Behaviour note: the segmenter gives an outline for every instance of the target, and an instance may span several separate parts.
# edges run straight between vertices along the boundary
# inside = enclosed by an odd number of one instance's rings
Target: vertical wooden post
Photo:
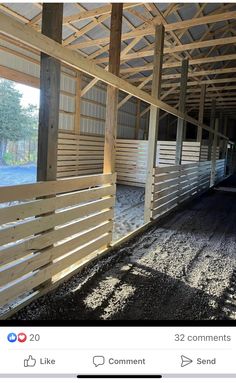
[[[148,145],[147,175],[145,193],[145,211],[144,216],[145,222],[149,222],[151,218],[152,205],[153,195],[153,170],[156,165],[156,158],[157,144],[159,124],[160,109],[152,105],[150,107]],[[151,94],[154,98],[160,99],[163,57],[164,40],[165,30],[163,24],[155,26],[154,58],[153,69],[152,89]]]
[[[149,114],[150,113],[149,110],[146,114],[145,121],[145,126],[143,135],[143,139],[146,140],[148,139],[148,130]]]
[[[136,113],[136,117],[135,134],[135,139],[139,140],[139,133],[141,120],[140,117],[141,105],[141,101],[142,100],[138,99],[137,100],[136,107],[137,105]]]
[[[211,109],[210,124],[210,128],[213,129],[214,129],[215,125],[215,121],[216,107],[216,99],[213,99],[212,102]],[[212,155],[212,149],[213,137],[213,133],[211,132],[209,132],[208,153],[208,159],[210,162]]]
[[[181,72],[180,91],[179,111],[183,113],[185,113],[186,98],[187,85],[188,75],[188,66],[189,62],[188,59],[184,59],[182,62]],[[181,164],[182,150],[183,139],[184,123],[185,120],[179,117],[177,123],[176,145],[176,157],[175,162],[177,165]]]
[[[224,116],[223,129],[223,133],[226,137],[227,135],[228,121],[228,116],[226,116],[228,115]]]
[[[224,167],[224,176],[228,175],[227,174],[227,170],[228,156],[228,142],[229,142],[226,138],[225,143],[225,153],[224,158],[225,162]]]
[[[203,124],[204,108],[205,100],[206,89],[206,85],[204,84],[202,84],[201,87],[200,100],[199,109],[198,120],[199,124],[197,132],[197,142],[200,142],[201,145],[202,139],[202,129],[201,125]]]
[[[103,173],[115,173],[115,143],[117,132],[118,99],[118,94],[119,90],[112,86],[108,85],[107,88],[106,111],[105,130],[104,162]],[[110,37],[109,60],[109,71],[119,77],[120,67],[121,38],[122,22],[123,4],[117,3],[113,3],[112,6],[111,18]]]
[[[217,141],[218,136],[217,135],[219,127],[219,120],[218,117],[215,121],[214,134],[212,150],[211,172],[210,187],[214,186],[215,182],[216,168],[216,157],[217,143],[218,139]]]
[[[220,111],[219,118],[219,127],[218,131],[221,133],[223,132],[224,126],[224,116],[222,111]]]
[[[78,135],[80,132],[80,117],[81,99],[81,77],[82,77],[80,72],[77,72],[76,75],[76,85],[75,104],[75,117],[74,129],[76,134]]]
[[[223,132],[223,126],[224,118],[223,113],[221,110],[219,113],[219,121],[218,132],[221,133]],[[219,159],[222,159],[223,157],[224,144],[224,140],[220,138],[218,138],[219,148]]]
[[[56,179],[57,169],[57,147],[58,137],[59,115],[60,89],[60,83],[61,65],[59,61],[41,52],[40,73],[40,100],[39,121],[38,144],[38,153],[37,176],[37,181],[50,181]],[[42,20],[42,34],[43,34],[61,44],[62,37],[63,3],[43,3]]]
[[[57,151],[58,141],[59,119],[60,95],[61,64],[58,60],[43,53],[41,53],[40,70],[40,98],[39,121],[38,146],[37,181],[52,181],[57,179]],[[61,44],[62,38],[63,6],[63,3],[44,3],[42,13],[42,34]],[[44,288],[50,285],[53,280],[49,278],[39,287],[36,289]],[[54,212],[52,207],[52,211],[46,214],[47,215],[53,214]],[[46,232],[54,231],[53,227]],[[53,245],[45,248],[47,249],[54,246]],[[49,198],[55,197],[52,194]],[[52,263],[48,261],[48,265]]]
[[[187,123],[184,119],[183,130],[183,141],[186,141],[187,133]]]
[[[227,170],[227,165],[228,149],[228,140],[226,139],[224,139],[223,156],[223,157],[225,161],[224,172],[224,176],[226,176]],[[226,116],[224,117],[223,126],[223,133],[226,137],[227,135],[227,130],[228,120],[228,116]]]

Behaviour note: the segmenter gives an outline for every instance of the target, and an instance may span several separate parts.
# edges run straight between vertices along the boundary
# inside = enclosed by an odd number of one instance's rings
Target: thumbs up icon
[[[24,367],[34,367],[36,364],[36,359],[33,358],[32,355],[29,355],[28,359],[25,359],[24,362]]]

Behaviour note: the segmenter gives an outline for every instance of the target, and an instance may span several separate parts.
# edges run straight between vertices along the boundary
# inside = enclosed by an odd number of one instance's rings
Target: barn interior
[[[236,283],[235,229],[236,155],[236,74],[236,3],[89,3],[0,3],[0,314],[1,319],[127,320],[236,319],[235,287]],[[11,138],[4,133],[3,125],[7,125],[4,108],[9,107],[7,87],[9,83],[25,85],[39,91],[40,97],[34,139]],[[27,179],[21,177],[22,166],[11,168],[9,163],[13,150],[17,159],[23,146],[28,148],[26,157],[35,162],[34,171]],[[15,113],[11,105],[9,121]]]

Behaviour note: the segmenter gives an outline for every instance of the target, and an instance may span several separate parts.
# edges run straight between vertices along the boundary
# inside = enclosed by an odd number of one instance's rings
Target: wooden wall
[[[97,136],[81,135],[70,133],[63,133],[59,132],[58,153],[58,159],[57,176],[58,178],[65,177],[69,177],[81,175],[85,175],[101,173],[103,172],[104,138]]]
[[[118,139],[116,142],[116,165],[117,179],[117,183],[128,185],[139,186],[144,186],[146,181],[147,169],[147,141],[139,140],[130,140]]]
[[[157,148],[157,160],[156,164],[158,165],[162,165],[175,164],[176,150],[176,141],[158,141]],[[198,142],[192,142],[185,141],[183,142],[182,157],[182,164],[184,164],[194,162],[198,162],[199,160],[200,143]]]
[[[71,133],[65,133],[59,132],[58,160],[58,178],[92,174],[102,173],[103,169],[103,160],[104,138],[100,136],[88,135],[82,135]],[[145,140],[135,140],[117,139],[116,144],[116,162],[117,182],[123,184],[144,187],[146,182],[146,174],[148,142]],[[157,146],[157,166],[175,165],[175,153],[176,141],[158,141]],[[183,164],[194,163],[199,161],[199,157],[200,143],[192,142],[183,142],[182,161]],[[217,153],[217,160],[219,157],[219,147]]]
[[[156,218],[178,206],[180,204],[188,199],[198,195],[210,188],[211,168],[211,161],[210,161],[187,164],[156,167],[154,170],[153,183],[153,201],[151,202],[152,210],[152,218]],[[216,173],[215,184],[224,178],[224,170],[225,160],[216,160]]]
[[[208,157],[208,145],[201,145],[201,151],[200,160],[203,161],[207,161]],[[220,148],[218,146],[216,149],[216,159],[219,159],[220,152]],[[213,147],[212,149],[212,154],[213,152]]]
[[[1,227],[0,236],[0,315],[5,314],[14,307],[30,299],[43,291],[40,286],[50,278],[61,278],[75,270],[84,262],[88,256],[95,256],[100,251],[108,246],[112,239],[113,221],[113,209],[115,201],[115,175],[94,175],[71,178],[55,181],[40,182],[32,184],[4,187],[0,187],[0,200],[1,208],[0,223]]]

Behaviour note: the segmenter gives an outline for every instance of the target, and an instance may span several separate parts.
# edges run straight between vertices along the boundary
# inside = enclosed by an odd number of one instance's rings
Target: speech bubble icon
[[[104,356],[94,356],[93,359],[93,363],[95,366],[96,367],[101,366],[99,365],[103,365],[105,364],[105,360]]]

